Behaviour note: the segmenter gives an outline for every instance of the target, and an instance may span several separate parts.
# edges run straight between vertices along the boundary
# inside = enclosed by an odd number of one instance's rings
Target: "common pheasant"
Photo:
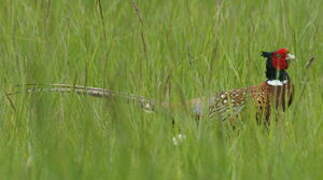
[[[213,117],[213,116],[217,115],[222,119],[227,119],[236,115],[245,107],[247,102],[250,101],[257,107],[257,119],[265,119],[264,123],[269,124],[270,112],[272,108],[285,110],[293,101],[294,88],[287,71],[290,61],[296,57],[290,53],[285,47],[273,52],[262,52],[262,56],[266,59],[266,76],[267,80],[257,85],[244,88],[230,90],[217,93],[213,96],[197,98],[190,100],[186,102],[187,106],[191,108],[193,114],[198,118],[205,116]],[[26,84],[27,92],[38,92],[42,91],[59,92],[74,92],[79,94],[100,97],[123,97],[127,99],[140,104],[145,111],[154,111],[159,107],[169,108],[169,103],[167,102],[157,104],[155,100],[140,96],[124,93],[117,92],[101,88],[89,87],[77,85],[59,84],[50,84],[45,87],[35,84]]]
[[[208,110],[208,116],[213,116],[217,114],[223,119],[229,118],[239,113],[244,107],[249,100],[257,107],[257,120],[265,118],[265,123],[268,124],[269,122],[270,113],[272,106],[277,109],[281,108],[283,111],[292,103],[294,92],[294,88],[290,78],[286,70],[287,70],[290,60],[295,59],[295,56],[289,53],[288,49],[283,48],[273,52],[262,52],[262,56],[266,58],[266,74],[267,80],[258,85],[245,88],[235,89],[218,93],[215,95],[205,99],[198,98],[191,101],[194,112],[198,115],[204,115],[203,111]],[[205,102],[207,103],[205,108]]]

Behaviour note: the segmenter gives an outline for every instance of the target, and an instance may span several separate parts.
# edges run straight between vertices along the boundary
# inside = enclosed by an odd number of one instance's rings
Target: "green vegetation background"
[[[323,179],[323,135],[322,118],[323,98],[322,51],[323,47],[322,14],[322,0],[247,0],[241,1],[225,0],[111,0],[107,1],[91,0],[43,0],[1,0],[0,7],[0,156],[0,179],[7,179],[282,179]],[[147,96],[161,101],[166,100],[177,103],[190,98],[209,95],[220,90],[249,86],[264,81],[264,59],[260,57],[260,50],[270,51],[287,46],[297,57],[297,61],[290,66],[289,72],[296,86],[296,102],[283,114],[273,116],[278,122],[273,124],[268,134],[256,124],[252,108],[244,112],[239,119],[238,130],[232,131],[216,119],[202,119],[198,128],[192,117],[182,109],[154,114],[143,113],[139,107],[117,99],[100,99],[72,94],[40,93],[32,96],[27,94],[11,97],[11,106],[4,92],[14,91],[15,85],[26,83],[51,83],[55,82],[97,86]],[[180,131],[186,134],[187,140],[179,146],[174,146],[170,138]],[[303,67],[311,56],[317,57],[313,65],[308,71]],[[173,129],[170,122],[174,119],[178,125]]]

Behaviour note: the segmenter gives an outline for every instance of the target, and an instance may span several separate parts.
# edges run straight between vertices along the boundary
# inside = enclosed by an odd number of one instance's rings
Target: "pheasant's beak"
[[[295,59],[295,55],[288,53],[287,56],[286,60],[294,60]]]

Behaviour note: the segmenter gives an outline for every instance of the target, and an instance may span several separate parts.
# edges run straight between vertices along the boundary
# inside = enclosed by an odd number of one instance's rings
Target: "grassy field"
[[[90,0],[46,0],[42,1],[30,0],[19,1],[11,0],[2,0],[0,4],[0,137],[0,179],[323,179],[323,126],[322,122],[323,96],[322,51],[323,47],[322,14],[323,0],[267,0],[261,1],[247,0],[241,1],[201,0],[112,0],[108,1]],[[227,89],[243,87],[259,83],[265,79],[265,61],[260,55],[261,50],[270,51],[286,46],[297,57],[297,61],[289,67],[289,73],[296,87],[296,100],[287,112],[271,117],[280,120],[271,126],[269,133],[265,133],[263,127],[257,126],[253,108],[246,109],[238,120],[238,130],[233,131],[218,120],[205,118],[200,121],[200,126],[196,126],[194,119],[182,109],[173,109],[168,112],[146,113],[136,106],[117,99],[101,99],[70,94],[44,93],[11,96],[12,106],[4,94],[13,90],[17,84],[30,83],[66,83],[95,86],[147,96],[161,101],[166,100],[177,103],[194,97],[210,95],[215,92]],[[174,146],[170,139],[180,130],[188,138],[179,146]],[[316,56],[316,60],[308,71],[303,67],[311,56]],[[176,128],[171,127],[171,120],[176,120]]]

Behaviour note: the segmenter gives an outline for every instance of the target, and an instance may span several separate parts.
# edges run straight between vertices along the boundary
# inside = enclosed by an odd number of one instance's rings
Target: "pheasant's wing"
[[[213,96],[206,98],[199,98],[193,99],[191,102],[194,115],[195,114],[199,116],[208,115],[209,117],[220,116],[220,118],[224,120],[236,115],[241,112],[245,105],[247,94],[248,96],[248,90],[247,88],[243,88],[241,89],[237,89],[229,91],[220,92]]]

